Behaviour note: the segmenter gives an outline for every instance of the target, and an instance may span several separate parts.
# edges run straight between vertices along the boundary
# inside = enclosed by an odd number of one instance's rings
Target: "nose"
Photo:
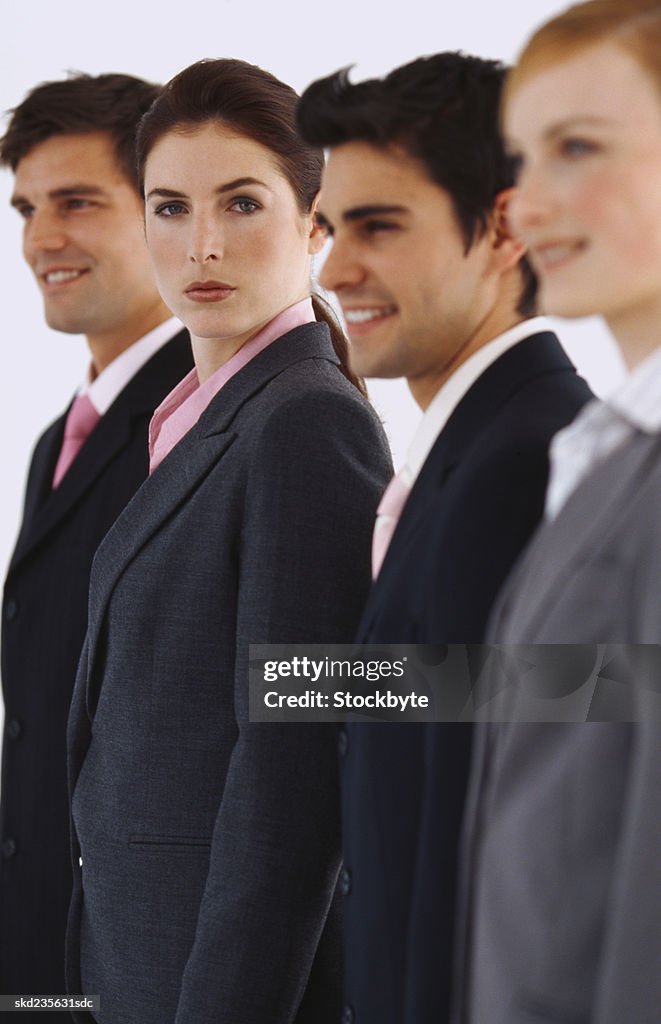
[[[191,230],[189,256],[189,260],[193,263],[201,265],[216,261],[222,257],[223,251],[223,246],[220,228],[216,220],[210,216],[201,214],[191,216]]]
[[[521,170],[509,207],[509,214],[514,231],[525,240],[529,231],[545,224],[551,213],[554,201],[554,188],[552,179],[544,171],[541,167],[528,164]]]
[[[25,224],[23,240],[24,255],[29,262],[42,253],[56,253],[61,251],[68,245],[68,239],[61,221],[54,212],[48,209],[35,210]]]
[[[361,284],[365,277],[365,271],[356,255],[352,250],[351,244],[334,237],[319,276],[320,284],[326,289],[338,293],[345,289]]]

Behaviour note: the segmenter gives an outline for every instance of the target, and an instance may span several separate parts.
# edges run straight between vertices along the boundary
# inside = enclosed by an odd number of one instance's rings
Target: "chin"
[[[76,335],[83,335],[88,333],[87,329],[87,325],[71,318],[65,318],[60,316],[50,315],[46,310],[45,319],[48,327],[59,332]]]
[[[545,314],[566,319],[576,319],[599,314],[605,303],[600,303],[584,292],[577,292],[575,288],[565,290],[542,287],[540,297],[540,306]]]

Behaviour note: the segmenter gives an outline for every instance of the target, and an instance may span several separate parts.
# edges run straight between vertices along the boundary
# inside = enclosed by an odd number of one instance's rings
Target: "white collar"
[[[78,395],[86,394],[99,415],[104,415],[124,388],[148,360],[184,327],[178,319],[171,317],[146,334],[118,355],[94,380],[90,380],[91,372],[89,368],[84,382],[79,389]]]
[[[534,334],[552,330],[546,318],[539,316],[518,323],[485,344],[462,363],[441,387],[426,410],[410,445],[405,463],[399,473],[409,486],[413,485],[436,440],[461,400],[485,370],[510,348]]]

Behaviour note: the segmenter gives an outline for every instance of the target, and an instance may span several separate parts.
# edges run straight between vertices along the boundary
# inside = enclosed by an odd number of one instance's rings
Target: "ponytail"
[[[316,320],[327,324],[330,332],[333,348],[339,360],[341,372],[350,383],[356,387],[363,397],[367,398],[367,389],[363,379],[354,373],[349,363],[349,343],[335,312],[329,303],[319,294],[313,293],[311,297]]]

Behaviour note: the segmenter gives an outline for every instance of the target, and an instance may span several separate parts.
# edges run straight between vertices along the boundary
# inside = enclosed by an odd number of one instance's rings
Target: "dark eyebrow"
[[[409,212],[406,207],[395,205],[386,205],[372,204],[363,206],[352,208],[344,212],[342,217],[345,222],[351,222],[374,216],[393,214],[403,214]]]
[[[258,185],[272,192],[272,190],[266,183],[251,177],[241,177],[225,184],[219,187],[216,191],[220,194],[248,185]]]
[[[615,119],[602,116],[596,116],[586,115],[584,116],[575,116],[564,119],[549,126],[544,133],[547,138],[551,139],[561,134],[569,129],[574,129],[583,125],[600,127],[612,125],[616,123]]]
[[[55,199],[84,196],[103,196],[107,194],[101,187],[82,183],[77,184],[74,184],[49,191],[47,196],[51,199]],[[29,199],[20,195],[13,195],[10,201],[11,205],[16,208],[23,205],[30,205]]]
[[[220,186],[216,190],[216,194],[224,194],[247,185],[258,185],[270,191],[273,191],[267,184],[257,179],[250,177],[240,177]],[[146,197],[148,199],[154,196],[165,198],[187,198],[183,192],[165,188],[157,188],[150,191]]]

